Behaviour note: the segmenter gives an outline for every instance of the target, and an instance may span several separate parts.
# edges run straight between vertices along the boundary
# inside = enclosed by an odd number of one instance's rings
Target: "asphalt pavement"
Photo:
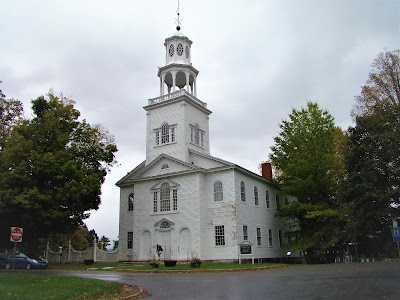
[[[394,299],[400,299],[400,262],[372,262],[370,263],[347,263],[319,265],[296,265],[285,268],[277,269],[239,272],[166,274],[162,273],[125,273],[92,271],[56,272],[58,274],[98,279],[140,286],[152,295],[147,299],[238,299],[244,300],[257,299]]]

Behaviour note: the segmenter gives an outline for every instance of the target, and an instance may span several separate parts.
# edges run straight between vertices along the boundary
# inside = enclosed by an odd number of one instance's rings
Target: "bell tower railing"
[[[194,96],[188,92],[184,89],[182,89],[169,94],[168,94],[154,98],[148,100],[148,105],[156,104],[159,103],[183,96],[185,95],[202,106],[206,108],[207,106],[207,104],[198,99]]]

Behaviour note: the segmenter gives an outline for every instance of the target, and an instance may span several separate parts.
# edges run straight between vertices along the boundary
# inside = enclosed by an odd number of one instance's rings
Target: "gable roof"
[[[220,163],[222,165],[216,167],[206,168],[201,167],[193,163],[188,163],[181,160],[165,154],[161,154],[147,165],[145,160],[117,182],[116,185],[119,187],[130,185],[136,182],[151,179],[157,179],[197,172],[208,173],[217,172],[227,170],[234,170],[242,173],[246,175],[273,185],[277,187],[277,183],[273,180],[264,177],[240,166],[219,158],[191,149],[188,149],[190,153],[212,161]],[[147,171],[153,168],[156,164],[163,159],[167,159],[183,166],[187,169],[184,170],[149,176],[143,176]]]

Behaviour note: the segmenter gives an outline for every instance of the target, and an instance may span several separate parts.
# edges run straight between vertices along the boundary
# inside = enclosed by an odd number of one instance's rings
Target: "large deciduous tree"
[[[360,95],[356,96],[356,104],[352,111],[353,117],[371,114],[377,106],[377,104],[385,104],[400,105],[400,50],[396,50],[394,51],[388,51],[378,54],[372,65],[372,70],[370,71],[366,85],[362,86]]]
[[[385,102],[374,106],[373,113],[356,117],[356,127],[349,127],[348,152],[346,158],[346,166],[347,176],[344,188],[344,196],[350,204],[352,222],[350,228],[353,234],[354,241],[359,245],[358,249],[361,255],[376,255],[380,254],[390,255],[391,253],[385,249],[384,245],[392,244],[390,228],[392,224],[391,218],[400,216],[400,106]]]
[[[13,99],[6,99],[0,96],[0,152],[4,147],[4,145],[7,139],[10,135],[12,128],[22,119],[23,107],[21,101]]]
[[[76,229],[89,214],[89,210],[98,209],[100,203],[101,187],[107,173],[115,162],[114,154],[117,150],[113,140],[113,136],[100,126],[96,125],[91,125],[84,120],[78,121],[80,114],[78,110],[74,108],[74,101],[50,92],[46,97],[42,96],[32,101],[32,108],[34,115],[31,120],[24,120],[14,127],[3,148],[0,155],[0,226],[8,230],[10,226],[19,226],[24,228],[24,244],[30,248],[35,248],[39,238],[44,238],[52,233],[64,233]]]
[[[282,193],[296,196],[298,201],[281,207],[277,215],[294,221],[289,235],[295,237],[292,246],[305,252],[309,262],[314,253],[320,253],[332,247],[338,243],[342,234],[341,224],[345,221],[344,210],[338,198],[339,186],[343,176],[344,168],[343,154],[345,142],[345,137],[343,131],[335,126],[333,117],[325,110],[320,109],[317,103],[308,102],[307,107],[300,110],[293,109],[288,120],[284,120],[280,125],[279,135],[274,138],[275,144],[271,149],[270,159],[277,170],[279,175],[277,179],[280,185]]]

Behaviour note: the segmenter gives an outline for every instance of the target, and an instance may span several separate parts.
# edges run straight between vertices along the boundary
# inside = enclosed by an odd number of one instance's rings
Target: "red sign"
[[[23,230],[23,228],[15,227],[11,227],[11,232],[10,241],[13,242],[22,242]]]

